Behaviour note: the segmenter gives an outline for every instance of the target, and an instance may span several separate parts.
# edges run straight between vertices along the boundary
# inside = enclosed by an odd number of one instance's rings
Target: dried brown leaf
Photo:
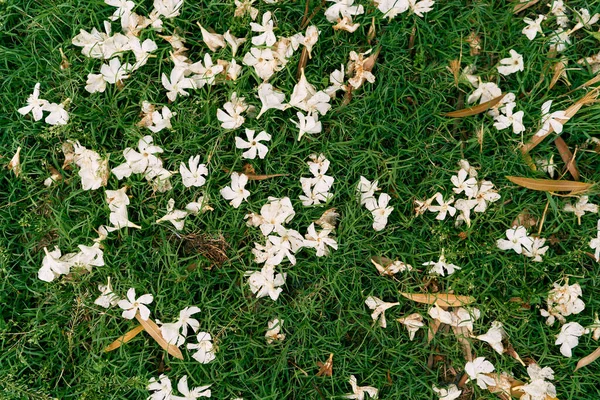
[[[308,60],[310,56],[307,48],[303,47],[299,61],[298,65],[296,77],[298,81],[301,78],[303,71],[307,64]]]
[[[446,117],[459,118],[475,115],[482,113],[493,107],[501,101],[505,94],[497,97],[489,101],[483,103],[479,105],[465,109],[455,111],[445,114]]]
[[[363,63],[363,69],[366,71],[371,71],[374,67],[379,54],[380,54],[381,48],[382,47],[378,47]]]
[[[109,352],[114,350],[118,348],[123,344],[127,343],[135,337],[145,329],[142,325],[138,325],[138,326],[128,332],[117,339],[104,349],[105,352]]]
[[[399,292],[402,296],[416,302],[431,305],[436,304],[441,307],[458,307],[469,304],[475,302],[475,298],[470,296],[457,295],[446,293],[431,293],[419,294],[407,293]]]
[[[143,320],[138,312],[135,317],[138,321],[153,339],[164,349],[171,355],[176,358],[183,360],[183,356],[180,350],[175,346],[168,343],[162,336],[160,329],[151,319]]]
[[[220,265],[229,260],[227,253],[227,251],[230,247],[223,235],[212,236],[204,233],[192,233],[185,235],[173,235],[171,239],[182,239],[184,244],[184,251],[189,254],[199,254]]]
[[[577,370],[586,366],[593,362],[600,357],[600,348],[599,346],[596,350],[587,356],[579,360],[574,371],[578,371]]]
[[[469,44],[470,48],[470,55],[472,56],[480,54],[482,48],[481,45],[481,39],[479,35],[478,35],[473,31],[471,31],[469,35],[466,39],[466,42]]]
[[[454,85],[458,87],[459,80],[460,74],[460,60],[458,59],[454,59],[449,62],[449,64],[448,68],[453,75],[454,79]]]
[[[524,209],[521,213],[520,212],[514,220],[513,219],[512,225],[513,227],[518,226],[523,226],[528,229],[537,225],[537,219],[531,215],[527,209]]]
[[[65,160],[63,164],[62,169],[67,170],[71,169],[71,164],[73,164],[75,155],[73,143],[69,141],[65,141],[67,142],[62,143],[62,149],[65,159]]]
[[[538,191],[559,192],[569,191],[573,194],[577,193],[578,194],[582,193],[590,189],[594,184],[581,182],[562,180],[539,179],[511,176],[506,176],[507,179],[515,184],[529,189]]]
[[[514,8],[513,11],[514,14],[516,14],[538,3],[540,1],[538,0],[531,0],[525,3],[517,3]]]
[[[367,40],[369,44],[370,46],[372,41],[375,38],[376,34],[375,18],[373,17],[372,16],[372,21],[367,34]]]
[[[428,343],[432,341],[435,336],[441,325],[440,321],[436,319],[435,319],[430,322],[428,330]]]
[[[566,61],[562,60],[560,60],[553,66],[554,73],[549,86],[549,90],[553,88],[560,78],[563,78],[565,82],[570,87],[570,83],[566,74]]]
[[[316,375],[317,376],[332,376],[333,358],[333,353],[330,353],[329,357],[326,361],[325,363],[319,362],[317,362],[317,366],[320,368]]]
[[[242,173],[248,177],[248,180],[265,180],[270,178],[283,176],[287,176],[289,174],[272,174],[264,175],[256,174],[254,169],[252,165],[246,163],[243,167],[241,174]],[[230,173],[230,170],[226,169],[222,169],[227,173]]]
[[[559,135],[554,141],[555,144],[563,161],[567,167],[568,170],[572,176],[574,180],[579,181],[580,175],[573,154],[568,147],[565,141]]]
[[[508,343],[504,351],[504,352],[519,362],[521,365],[526,366],[526,365],[515,350],[512,344]]]
[[[577,101],[572,105],[565,110],[565,114],[568,118],[572,118],[584,105],[596,103],[599,92],[598,91],[599,88],[595,88]],[[524,154],[529,152],[545,139],[549,135],[555,130],[550,126],[545,134],[538,136],[537,134],[532,137],[530,141],[522,146],[521,150]],[[564,124],[568,120],[557,120]]]
[[[63,70],[68,69],[70,66],[70,64],[67,58],[62,49],[63,48],[59,48],[60,54],[61,54],[61,58],[60,69]]]

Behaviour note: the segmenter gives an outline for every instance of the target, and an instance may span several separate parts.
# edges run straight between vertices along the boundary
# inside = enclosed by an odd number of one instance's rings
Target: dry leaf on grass
[[[173,235],[172,239],[178,238],[183,240],[185,253],[198,253],[219,265],[229,260],[227,252],[230,246],[226,241],[223,235],[212,236],[204,233],[192,233],[185,235]]]
[[[123,344],[128,342],[138,335],[138,334],[144,330],[144,328],[142,325],[138,325],[138,326],[128,332],[117,339],[104,349],[105,352],[109,352],[114,350],[118,348]]]
[[[493,99],[473,107],[465,109],[455,111],[444,114],[445,117],[460,118],[475,115],[482,113],[493,107],[499,103],[505,95],[505,94],[497,97]]]
[[[371,24],[370,26],[367,35],[367,40],[369,44],[370,46],[372,41],[375,38],[376,34],[375,18],[373,16],[372,19]]]
[[[138,321],[153,339],[164,349],[171,355],[176,358],[183,360],[183,356],[180,350],[175,346],[170,344],[163,338],[159,327],[151,319],[143,320],[138,312],[135,317]]]
[[[326,361],[325,363],[319,362],[317,362],[317,366],[320,368],[316,375],[317,376],[332,376],[333,358],[333,353],[330,353],[329,357]]]
[[[254,167],[252,165],[247,163],[243,167],[242,173],[248,177],[248,180],[263,180],[275,177],[286,176],[289,174],[272,174],[264,175],[256,174],[255,171]],[[228,172],[230,171],[225,171]]]
[[[472,56],[480,54],[482,48],[481,45],[481,39],[479,35],[478,35],[473,31],[471,31],[469,35],[466,39],[466,42],[469,44],[470,48],[470,55]]]
[[[569,87],[571,84],[568,79],[566,72],[566,60],[561,59],[553,66],[554,73],[549,86],[549,90],[553,88],[560,78],[563,78],[564,81]]]
[[[514,227],[523,226],[528,229],[537,225],[537,219],[531,215],[527,209],[524,209],[521,213],[520,212],[514,220],[513,219],[512,226]]]
[[[506,176],[507,179],[515,184],[531,190],[553,192],[562,192],[566,191],[572,194],[580,194],[590,189],[594,185],[590,183],[562,180],[539,179],[511,176]]]
[[[459,80],[460,74],[460,60],[458,59],[454,59],[449,62],[448,70],[453,74],[455,87],[458,87]]]
[[[599,346],[596,350],[587,356],[579,360],[574,371],[578,371],[577,370],[586,366],[593,362],[600,357],[600,348]]]
[[[579,181],[580,175],[578,169],[576,165],[575,159],[573,154],[568,147],[565,141],[559,135],[554,141],[555,144],[563,161],[567,167],[568,170],[572,176],[574,180]]]
[[[599,88],[595,88],[573,104],[565,110],[565,115],[570,119],[580,110],[583,105],[592,104],[597,102],[598,92]],[[524,144],[521,148],[522,153],[526,153],[530,151],[534,148],[540,143],[549,135],[554,132],[554,129],[550,126],[545,134],[540,136],[534,135],[528,143]],[[558,119],[556,120],[564,124],[568,120],[562,120]]]
[[[436,304],[441,307],[458,307],[466,305],[475,302],[475,298],[470,296],[465,296],[457,295],[446,293],[433,293],[419,294],[407,293],[399,292],[402,296],[416,302],[420,303],[433,305]]]
[[[518,3],[514,6],[513,13],[516,14],[538,3],[540,1],[538,0],[531,0],[525,3],[521,2],[522,3]]]

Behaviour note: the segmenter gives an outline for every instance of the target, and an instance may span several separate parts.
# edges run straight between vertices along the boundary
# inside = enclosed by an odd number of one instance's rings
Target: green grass
[[[553,282],[566,277],[582,286],[586,310],[567,319],[589,326],[600,307],[598,264],[585,255],[598,218],[586,215],[579,227],[574,216],[561,211],[567,199],[516,187],[503,177],[510,175],[544,178],[543,172],[531,172],[518,150],[520,136],[493,128],[493,119],[484,115],[455,120],[442,116],[455,109],[459,92],[470,93],[468,86],[455,87],[447,62],[462,56],[462,66],[476,62],[478,74],[517,95],[517,110],[525,110],[526,139],[537,129],[542,102],[554,98],[553,110],[566,108],[584,94],[583,90],[570,91],[594,76],[587,68],[569,71],[570,89],[563,82],[548,90],[552,74],[545,65],[548,36],[530,42],[520,32],[524,25],[506,1],[439,1],[423,20],[405,13],[388,23],[371,4],[356,21],[363,24],[356,33],[334,32],[320,11],[313,21],[322,32],[305,72],[309,81],[321,89],[327,85],[329,73],[347,62],[349,52],[381,47],[373,84],[365,84],[345,107],[339,96],[323,120],[324,132],[296,142],[297,130],[289,121],[296,111],[270,111],[258,121],[249,119],[244,126],[273,134],[267,159],[250,161],[259,174],[286,173],[285,177],[250,183],[251,198],[238,209],[231,208],[218,192],[230,182],[227,170],[240,170],[244,163],[233,139],[241,133],[222,130],[215,113],[234,91],[259,107],[254,91],[259,82],[246,66],[238,81],[194,91],[172,104],[174,130],[151,135],[164,150],[165,167],[175,170],[192,155],[211,156],[206,192],[215,211],[187,219],[185,231],[225,235],[230,261],[209,271],[210,260],[185,251],[170,225],[153,223],[164,214],[168,199],[174,197],[177,208],[196,198],[200,191],[185,188],[176,175],[172,192],[155,194],[139,175],[120,182],[112,175],[106,189],[130,186],[130,218],[144,229],[114,232],[104,243],[106,265],[86,274],[46,283],[37,279],[44,246],[70,252],[96,238],[95,228],[109,221],[103,190],[83,191],[76,171],[62,171],[61,143],[69,139],[110,157],[111,168],[123,162],[122,150],[150,132],[136,127],[142,99],[162,106],[168,102],[159,75],[172,69],[168,44],[149,31],[160,47],[155,56],[119,90],[109,84],[105,93],[90,95],[84,89],[87,73],[99,71],[101,60],[86,59],[70,41],[81,29],[100,28],[113,11],[101,1],[55,0],[40,1],[10,0],[0,4],[0,164],[5,165],[21,145],[22,177],[2,168],[0,176],[0,399],[141,399],[147,397],[146,382],[164,371],[174,382],[186,373],[192,387],[211,383],[214,399],[325,399],[350,392],[349,375],[356,374],[359,384],[377,386],[383,399],[432,399],[431,387],[458,381],[466,363],[454,335],[440,332],[429,345],[422,330],[412,343],[395,318],[427,308],[398,297],[398,291],[420,292],[428,277],[424,271],[399,274],[395,280],[378,276],[368,258],[375,255],[398,258],[416,267],[437,257],[443,247],[447,259],[463,268],[449,277],[437,279],[440,290],[475,296],[483,317],[474,325],[477,334],[487,331],[492,320],[502,321],[518,354],[554,368],[559,399],[596,399],[600,397],[598,364],[573,373],[576,362],[599,346],[589,335],[582,338],[571,359],[563,358],[554,342],[559,327],[547,327],[538,310]],[[308,155],[323,152],[331,162],[330,174],[336,179],[330,204],[342,214],[337,234],[339,249],[323,259],[306,249],[299,252],[297,265],[282,265],[289,278],[279,301],[253,298],[243,272],[257,269],[250,251],[261,232],[245,226],[243,215],[259,211],[268,196],[290,196],[297,214],[288,226],[303,232],[326,208],[302,208],[299,178],[308,175]],[[134,326],[115,308],[104,310],[92,303],[109,275],[121,296],[130,287],[155,296],[151,315],[169,323],[184,306],[199,305],[201,329],[211,333],[218,348],[216,361],[200,366],[186,350],[184,362],[170,358],[144,333],[111,354],[102,349]],[[439,222],[430,214],[414,218],[413,200],[428,197],[437,191],[450,195],[450,179],[463,157],[479,168],[479,176],[495,183],[503,199],[477,215],[471,228],[456,228],[451,220]],[[234,2],[185,2],[181,16],[164,24],[166,33],[178,27],[188,42],[190,58],[197,61],[206,50],[195,22],[243,37],[249,20],[233,20]],[[558,238],[541,264],[496,248],[495,243],[524,208],[539,220],[548,200],[550,204],[541,236]],[[598,133],[599,105],[584,107],[565,127],[564,138],[572,150],[577,146],[576,162],[584,182],[600,181],[598,154],[584,142]],[[355,186],[360,176],[378,180],[383,191],[392,194],[394,211],[384,232],[373,232],[371,215],[355,201]],[[53,128],[16,113],[39,80],[43,98],[56,102],[71,98],[69,124]],[[304,10],[303,2],[259,3],[259,11],[275,10],[279,36],[297,33]],[[484,343],[472,342],[474,352],[523,380],[527,371],[511,357],[498,355]],[[388,329],[374,328],[364,301],[369,294],[401,304],[387,312]],[[581,29],[565,54],[571,63],[600,51],[600,43]],[[499,78],[494,65],[512,48],[525,55],[526,71]],[[299,52],[270,82],[290,96],[299,56]],[[264,336],[268,320],[282,318],[285,342],[266,346]],[[46,189],[41,182],[48,176],[47,164],[59,169],[66,180]],[[481,36],[482,54],[470,57],[466,39],[472,31]],[[334,353],[333,377],[316,377],[318,360],[323,362]],[[533,150],[535,156],[559,155],[550,139]],[[376,41],[369,47],[366,36],[372,15],[376,22]],[[568,6],[599,11],[593,2],[571,0]],[[528,311],[507,300],[516,296],[533,305]],[[64,51],[72,67],[61,71],[59,48]],[[497,397],[476,387],[472,398],[489,399]],[[428,369],[427,360],[432,352],[445,360]],[[529,16],[548,11],[540,3],[524,13]],[[485,133],[481,151],[475,133],[482,125]],[[213,58],[230,58],[229,50],[221,50]],[[149,11],[152,3],[146,0],[138,12]],[[250,47],[249,41],[238,53],[238,61]],[[414,46],[409,49],[410,33],[414,32]],[[444,373],[451,366],[459,376]],[[598,204],[597,188],[590,199]]]

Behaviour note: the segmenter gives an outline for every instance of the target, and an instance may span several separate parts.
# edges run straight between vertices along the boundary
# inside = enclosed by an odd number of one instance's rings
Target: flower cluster
[[[585,309],[585,304],[582,299],[578,298],[582,295],[582,290],[579,284],[576,283],[572,285],[566,283],[562,286],[557,283],[553,283],[554,288],[549,293],[546,301],[547,305],[547,310],[541,309],[540,311],[541,315],[547,318],[546,325],[552,326],[557,319],[563,325],[566,321],[565,317],[575,314],[578,314]]]
[[[147,388],[151,393],[148,399],[151,400],[193,400],[202,397],[210,398],[211,394],[210,385],[201,386],[190,389],[189,387],[187,375],[184,375],[178,382],[177,389],[182,396],[175,395],[170,378],[166,374],[161,374],[158,379],[152,377],[149,382]]]
[[[507,239],[501,239],[497,240],[497,247],[502,250],[513,250],[518,254],[522,254],[536,262],[542,262],[542,256],[546,253],[549,248],[548,246],[544,246],[546,239],[528,235],[525,227],[521,226],[517,226],[507,230],[506,233]]]
[[[40,84],[39,82],[34,86],[34,90],[27,100],[27,105],[16,110],[22,115],[32,114],[34,120],[38,121],[43,118],[43,112],[49,112],[45,119],[45,122],[51,125],[66,125],[69,119],[69,114],[64,108],[69,101],[68,99],[59,104],[55,103],[51,103],[46,100],[39,98],[40,92]]]
[[[300,180],[304,195],[299,196],[302,203],[305,206],[317,205],[329,201],[333,196],[333,194],[329,192],[334,182],[334,177],[326,175],[330,165],[330,161],[326,159],[324,155],[311,154],[309,157],[311,161],[308,161],[309,171],[312,173],[313,177],[309,178],[301,177]]]
[[[42,261],[42,265],[38,272],[38,278],[49,283],[61,275],[69,274],[73,267],[86,269],[88,272],[92,272],[92,267],[105,266],[103,252],[99,243],[95,243],[91,246],[79,245],[79,252],[61,255],[61,250],[55,246],[54,250],[50,251],[44,246],[45,255]]]
[[[386,227],[389,216],[394,209],[394,208],[388,205],[391,198],[387,193],[380,193],[379,198],[375,198],[375,192],[379,190],[378,181],[376,180],[372,182],[361,176],[357,188],[360,204],[365,206],[372,214],[374,221],[372,226],[375,231],[381,231]]]

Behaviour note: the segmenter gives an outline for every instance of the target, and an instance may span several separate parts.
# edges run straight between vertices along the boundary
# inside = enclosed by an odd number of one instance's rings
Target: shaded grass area
[[[433,399],[431,386],[459,380],[465,361],[453,334],[440,332],[430,345],[421,331],[412,343],[396,318],[414,312],[426,313],[426,308],[399,298],[397,291],[421,291],[427,279],[424,269],[389,279],[378,277],[368,258],[376,254],[401,259],[416,267],[439,256],[441,250],[463,270],[437,281],[441,290],[476,296],[482,314],[475,331],[482,334],[494,319],[502,321],[517,352],[554,369],[559,399],[598,399],[598,373],[595,365],[573,374],[575,362],[598,346],[589,336],[583,337],[573,359],[562,358],[554,341],[559,328],[546,326],[538,310],[553,282],[566,277],[582,286],[587,310],[569,319],[589,326],[600,305],[596,264],[584,254],[595,231],[596,218],[585,216],[580,227],[573,215],[561,212],[565,199],[514,187],[504,175],[543,177],[542,172],[531,172],[517,150],[521,138],[506,131],[496,132],[489,116],[452,120],[441,115],[456,108],[459,93],[470,94],[467,85],[455,86],[447,62],[462,56],[462,66],[475,62],[482,79],[496,80],[504,91],[514,91],[528,127],[537,127],[541,104],[550,98],[562,110],[582,95],[560,84],[550,92],[546,37],[530,42],[520,32],[523,20],[512,16],[510,4],[502,1],[440,1],[425,19],[403,15],[388,23],[370,6],[357,20],[363,26],[354,34],[335,32],[320,12],[313,21],[322,32],[306,70],[308,81],[323,89],[328,83],[328,74],[346,62],[350,50],[368,51],[366,36],[372,15],[376,17],[376,44],[382,49],[374,71],[378,80],[356,92],[346,107],[339,97],[323,120],[324,133],[296,142],[295,111],[269,112],[259,120],[248,120],[244,127],[265,130],[274,136],[267,159],[251,161],[258,173],[288,173],[285,177],[249,184],[252,197],[238,209],[232,209],[217,191],[229,183],[228,170],[241,170],[243,162],[233,140],[240,133],[221,130],[215,113],[234,90],[255,105],[256,76],[246,67],[239,80],[193,92],[172,104],[174,130],[151,135],[164,150],[165,167],[174,170],[191,155],[200,154],[211,170],[204,188],[215,211],[187,219],[185,231],[225,235],[230,261],[209,271],[210,260],[184,251],[170,226],[153,224],[164,214],[170,196],[180,205],[196,199],[199,191],[184,188],[176,176],[172,192],[155,195],[143,178],[135,176],[119,183],[112,175],[106,188],[130,187],[130,219],[144,227],[141,231],[121,230],[104,242],[106,266],[48,284],[37,279],[44,246],[69,252],[97,237],[94,229],[108,220],[103,190],[83,192],[76,171],[63,171],[60,144],[68,138],[109,157],[112,168],[123,161],[122,151],[148,132],[136,127],[141,101],[167,104],[159,74],[170,71],[169,46],[153,33],[143,33],[159,42],[157,54],[120,89],[110,85],[104,94],[90,95],[83,90],[87,73],[99,71],[101,61],[84,58],[69,41],[82,29],[100,28],[113,11],[101,1],[11,1],[0,4],[0,162],[5,165],[20,145],[24,173],[19,180],[4,168],[0,174],[0,385],[6,398],[145,399],[147,379],[164,371],[174,380],[186,374],[193,386],[212,383],[214,398],[279,399],[321,399],[348,393],[348,376],[356,374],[359,384],[379,387],[382,398]],[[289,280],[278,302],[252,298],[243,272],[258,269],[249,251],[261,233],[242,222],[246,212],[258,212],[268,196],[290,196],[298,214],[288,226],[302,232],[325,208],[301,208],[299,176],[308,176],[307,156],[321,152],[331,160],[331,173],[336,179],[330,206],[338,209],[342,217],[337,233],[339,249],[323,259],[303,249],[295,266],[284,265]],[[101,349],[135,325],[121,318],[118,309],[103,310],[93,304],[99,284],[111,276],[116,292],[124,294],[129,287],[154,295],[153,317],[173,321],[184,306],[199,305],[201,329],[210,332],[218,347],[217,360],[207,365],[164,358],[163,352],[145,333],[113,353],[105,354]],[[451,221],[437,221],[430,215],[414,218],[413,201],[440,192],[450,195],[450,177],[463,157],[479,168],[479,176],[497,184],[503,199],[475,218],[472,228],[455,228]],[[165,23],[167,33],[178,27],[188,41],[193,61],[206,52],[196,23],[243,36],[249,20],[233,21],[233,2],[187,2],[180,17]],[[524,208],[539,220],[548,200],[550,204],[541,236],[558,238],[541,264],[498,250],[494,244]],[[373,232],[370,214],[355,201],[355,185],[361,175],[378,180],[383,191],[392,194],[394,210],[385,231]],[[39,80],[44,98],[57,102],[71,98],[69,125],[52,128],[16,113]],[[598,105],[585,107],[565,128],[564,138],[571,147],[580,146],[597,132]],[[275,10],[279,36],[296,33],[305,8],[300,2],[277,5],[259,4],[260,11]],[[369,294],[402,304],[388,311],[389,328],[373,327],[364,300]],[[499,371],[511,371],[518,378],[526,377],[525,367],[475,341],[474,352],[489,359]],[[498,79],[494,64],[512,48],[525,54],[525,72]],[[598,41],[581,31],[565,54],[571,62],[599,51]],[[584,182],[599,181],[598,154],[581,149],[576,160]],[[271,82],[288,95],[293,89],[299,53]],[[284,319],[285,342],[267,346],[263,337],[268,320]],[[334,353],[334,375],[330,378],[315,377],[317,361],[324,361]],[[42,185],[49,164],[60,170],[66,180],[47,189]],[[466,37],[473,32],[481,37],[482,54],[470,57]],[[584,68],[569,74],[573,89],[594,76]],[[535,155],[560,157],[548,139],[534,151]],[[533,306],[529,311],[507,300],[517,296]],[[61,71],[59,48],[64,51],[72,67]],[[431,369],[426,365],[430,353],[444,358]],[[475,388],[474,399],[496,398]],[[474,133],[483,126],[484,140],[480,146]],[[212,58],[231,58],[224,49]],[[587,3],[573,0],[568,5],[581,8]],[[146,1],[138,12],[152,8]],[[447,372],[453,366],[459,377]]]

